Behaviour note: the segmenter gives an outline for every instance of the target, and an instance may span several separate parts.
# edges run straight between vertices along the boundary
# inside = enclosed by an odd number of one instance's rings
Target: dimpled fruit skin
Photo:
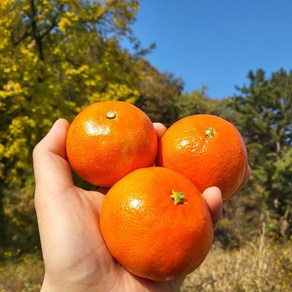
[[[248,164],[247,159],[247,154],[244,142],[239,132],[233,124],[217,116],[205,114],[200,114],[186,117],[176,122],[168,129],[160,140],[159,144],[157,164],[176,171],[182,174],[188,178],[198,187],[201,192],[211,186],[216,186],[220,188],[222,192],[222,196],[224,200],[228,199],[239,189],[243,182],[247,169]]]
[[[157,281],[164,281],[188,274],[197,268],[204,260],[211,246],[213,238],[213,223],[207,206],[201,194],[191,181],[179,174],[166,168],[155,167],[137,169],[124,177],[111,188],[107,194],[103,203],[100,216],[100,226],[103,237],[110,252],[116,260],[130,272],[141,277]],[[169,197],[174,191],[184,193],[186,203],[175,205],[173,199]]]
[[[155,130],[151,121],[145,113],[133,105],[126,102],[118,101],[106,101],[94,103],[88,106],[79,113],[72,122],[67,133],[66,144],[66,149],[69,162],[72,167],[79,176],[92,184],[105,187],[110,187],[122,177],[133,170],[138,168],[152,166],[155,161],[157,152],[157,138]]]

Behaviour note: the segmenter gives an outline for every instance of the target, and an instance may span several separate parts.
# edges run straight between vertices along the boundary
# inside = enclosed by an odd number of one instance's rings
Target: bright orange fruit
[[[242,185],[248,167],[246,148],[242,137],[236,127],[226,120],[213,115],[203,114],[186,117],[174,123],[165,133],[160,140],[159,144],[157,165],[166,167],[182,174],[188,178],[198,187],[201,192],[211,186],[216,186],[220,188],[222,192],[222,196],[224,200],[231,197]]]
[[[85,108],[75,117],[68,130],[66,142],[66,148],[68,159],[72,167],[79,176],[85,180],[95,185],[107,187],[111,186],[128,173],[138,168],[152,166],[155,161],[157,152],[157,138],[155,130],[151,121],[145,113],[133,105],[122,101],[107,101],[95,103]]]
[[[116,260],[130,272],[140,277],[157,281],[166,281],[189,273],[196,269],[204,260],[211,246],[213,238],[213,225],[209,210],[201,194],[192,182],[180,174],[162,167],[150,167],[136,170],[124,177],[111,188],[104,199],[100,215],[100,226],[103,237],[110,252]]]

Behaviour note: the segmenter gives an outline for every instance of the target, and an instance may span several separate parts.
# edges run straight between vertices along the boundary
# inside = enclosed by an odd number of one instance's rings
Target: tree
[[[220,103],[218,100],[211,99],[206,95],[205,90],[208,88],[204,85],[201,90],[195,90],[190,93],[186,92],[181,95],[182,96],[177,96],[177,97],[174,104],[177,115],[177,119],[180,119],[187,116],[197,114],[214,114]],[[223,113],[219,112],[218,114],[219,116]]]
[[[3,222],[3,197],[5,192],[6,199],[11,198],[10,194],[17,188],[21,188],[31,184],[32,178],[32,168],[31,153],[33,148],[57,118],[64,117],[71,120],[80,109],[91,102],[110,99],[123,100],[134,102],[139,94],[137,89],[138,75],[133,69],[136,63],[137,57],[120,48],[119,39],[123,37],[128,39],[135,46],[136,41],[130,27],[135,18],[140,1],[136,0],[121,1],[115,0],[96,1],[84,0],[2,0],[0,6],[0,69],[1,73],[0,86],[0,185],[0,223]],[[0,239],[4,238],[3,232],[4,224],[0,224]]]
[[[168,126],[176,119],[176,115],[174,111],[174,103],[176,99],[180,96],[184,85],[182,80],[180,78],[176,78],[172,73],[161,73],[148,62],[144,59],[141,58],[136,65],[136,71],[140,77],[140,81],[138,85],[139,96],[135,104],[145,112],[150,117],[152,121],[161,122]]]
[[[291,198],[292,188],[292,85],[292,72],[287,72],[282,69],[274,73],[268,79],[263,70],[257,70],[255,73],[251,71],[247,74],[250,81],[249,86],[237,87],[241,94],[230,100],[236,112],[239,113],[237,123],[240,130],[243,134],[247,145],[249,155],[249,159],[253,172],[250,188],[253,197],[246,200],[246,208],[257,208],[261,205],[264,218],[267,222],[267,228],[273,229],[279,234],[286,236],[291,232],[291,212],[292,202]]]

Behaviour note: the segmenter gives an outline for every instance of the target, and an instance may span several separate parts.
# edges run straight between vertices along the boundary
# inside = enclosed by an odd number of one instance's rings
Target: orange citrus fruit
[[[182,174],[191,180],[199,189],[202,193],[207,187],[216,186],[220,188],[222,192],[222,196],[224,200],[230,197],[239,189],[243,182],[247,169],[248,164],[247,159],[247,154],[244,141],[236,127],[228,121],[217,116],[205,114],[199,114],[186,117],[176,122],[167,130],[159,141],[157,165],[165,167],[176,171]]]
[[[162,167],[149,167],[135,170],[120,180],[110,189],[105,198],[100,212],[100,227],[105,242],[112,256],[126,269],[137,276],[157,281],[164,281],[188,274],[197,268],[204,260],[212,244],[213,236],[213,225],[209,210],[200,192],[191,181],[180,174]]]
[[[88,106],[79,113],[72,122],[67,133],[66,144],[66,149],[69,162],[72,167],[79,176],[85,180],[97,186],[110,187],[117,181],[128,173],[138,168],[152,166],[155,161],[157,153],[157,138],[155,130],[151,121],[146,114],[135,106],[126,102],[118,101],[106,101],[94,103]]]

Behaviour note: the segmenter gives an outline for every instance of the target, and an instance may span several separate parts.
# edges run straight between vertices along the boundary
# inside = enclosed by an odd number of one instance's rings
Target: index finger
[[[153,124],[153,125],[155,129],[158,139],[160,139],[162,137],[166,130],[166,127],[161,123],[156,122],[154,123]]]

